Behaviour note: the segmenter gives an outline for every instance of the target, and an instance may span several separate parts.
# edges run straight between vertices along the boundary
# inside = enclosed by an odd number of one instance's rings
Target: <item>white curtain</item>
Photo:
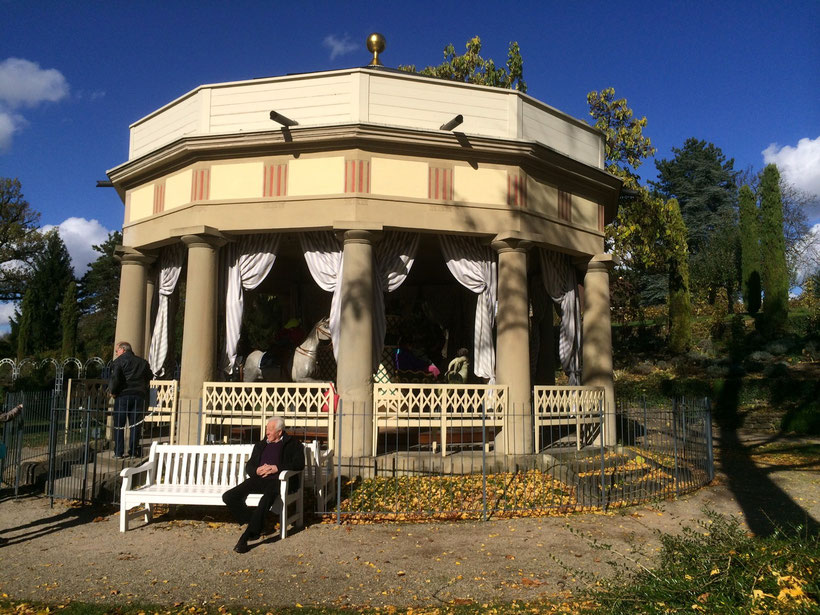
[[[544,250],[540,250],[542,279],[545,289],[557,306],[561,317],[559,340],[559,356],[564,372],[568,375],[569,385],[581,385],[581,334],[580,311],[576,272],[567,255]]]
[[[477,239],[473,237],[444,235],[440,237],[441,248],[448,268],[459,283],[477,295],[474,336],[474,372],[477,376],[489,379],[490,384],[495,382],[495,352],[493,338],[497,290],[497,266],[494,253],[490,247],[480,245]]]
[[[375,369],[380,363],[386,331],[385,306],[384,295],[397,289],[404,283],[413,265],[420,235],[414,233],[396,232],[386,233],[381,241],[375,244],[374,251],[376,287],[374,288],[373,323],[373,364]]]
[[[160,260],[160,271],[158,277],[158,307],[149,350],[149,363],[156,378],[162,378],[166,376],[165,367],[170,342],[169,337],[169,300],[175,289],[180,276],[186,252],[182,244],[178,243],[164,248]]]
[[[313,278],[319,287],[328,292],[332,292],[331,308],[329,317],[329,321],[334,357],[338,360],[340,328],[340,297],[343,263],[343,254],[342,247],[332,232],[327,231],[316,233],[303,233],[299,236],[306,263]]]
[[[240,336],[244,309],[244,290],[251,290],[257,287],[266,277],[270,271],[276,258],[279,242],[279,235],[275,234],[243,235],[239,240],[227,246],[227,275],[225,313],[226,320],[225,339],[225,351],[222,361],[224,370],[232,375],[236,368],[236,351]]]

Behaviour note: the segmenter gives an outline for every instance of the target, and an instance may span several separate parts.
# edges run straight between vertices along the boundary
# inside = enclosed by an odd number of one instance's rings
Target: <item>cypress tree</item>
[[[668,266],[669,284],[669,346],[671,351],[675,353],[681,353],[687,350],[691,344],[691,301],[689,283],[688,249],[686,239],[687,232],[678,203],[675,199],[670,199],[666,205],[668,219],[667,228],[670,257]]]
[[[762,261],[761,276],[763,292],[763,323],[765,332],[772,334],[782,330],[788,317],[788,299],[789,277],[786,261],[783,225],[783,211],[780,187],[780,175],[776,165],[770,164],[765,167],[762,175],[759,189],[760,193],[760,244]]]
[[[739,208],[741,247],[742,293],[744,303],[748,313],[755,314],[759,311],[761,303],[761,260],[758,227],[758,212],[754,195],[749,185],[743,185],[740,190]]]
[[[71,281],[67,287],[63,296],[61,311],[62,347],[62,358],[70,357],[75,355],[77,343],[77,328],[79,317],[79,307],[77,301],[77,287],[76,282]]]
[[[12,325],[16,325],[17,339],[17,357],[18,361],[23,359],[29,354],[31,341],[32,318],[34,301],[33,297],[33,293],[30,288],[25,294],[18,313],[15,314],[16,318]]]

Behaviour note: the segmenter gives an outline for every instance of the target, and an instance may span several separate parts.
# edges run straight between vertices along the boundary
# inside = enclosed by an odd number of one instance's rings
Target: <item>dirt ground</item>
[[[737,451],[724,449],[718,461],[718,473],[714,484],[679,499],[605,513],[476,522],[364,525],[313,524],[281,541],[269,534],[246,555],[231,551],[240,531],[220,509],[178,508],[149,525],[135,522],[131,531],[121,535],[117,511],[72,507],[58,500],[52,509],[46,497],[0,495],[0,536],[3,540],[0,592],[14,599],[31,599],[53,603],[69,599],[103,603],[142,602],[172,605],[178,603],[270,607],[301,604],[399,606],[537,599],[573,590],[590,583],[584,572],[596,575],[612,574],[609,561],[618,560],[632,568],[636,566],[618,554],[646,563],[659,548],[658,532],[674,532],[705,518],[703,508],[742,518],[756,533],[765,533],[766,520],[780,521],[780,511],[788,511],[792,522],[800,517],[815,532],[820,514],[820,466],[815,455],[809,463],[798,457],[750,454],[767,436],[746,433]],[[784,446],[801,447],[806,441],[784,441]],[[594,540],[611,546],[611,551],[596,549]]]

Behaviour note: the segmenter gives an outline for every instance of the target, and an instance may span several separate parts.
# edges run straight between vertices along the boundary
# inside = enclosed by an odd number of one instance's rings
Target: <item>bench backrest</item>
[[[237,484],[246,478],[245,467],[253,449],[253,444],[223,445],[173,445],[153,442],[148,461],[155,463],[155,472],[152,480],[153,484],[220,486],[227,488]]]

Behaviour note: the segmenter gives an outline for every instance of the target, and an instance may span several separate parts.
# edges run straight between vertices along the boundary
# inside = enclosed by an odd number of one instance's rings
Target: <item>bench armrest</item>
[[[301,475],[302,470],[284,470],[279,472],[279,481],[287,481],[291,477],[297,475]]]
[[[133,481],[133,477],[146,472],[152,473],[155,467],[156,463],[155,461],[148,461],[139,466],[126,468],[121,471],[120,475],[123,480],[122,489],[125,490],[129,490]]]

